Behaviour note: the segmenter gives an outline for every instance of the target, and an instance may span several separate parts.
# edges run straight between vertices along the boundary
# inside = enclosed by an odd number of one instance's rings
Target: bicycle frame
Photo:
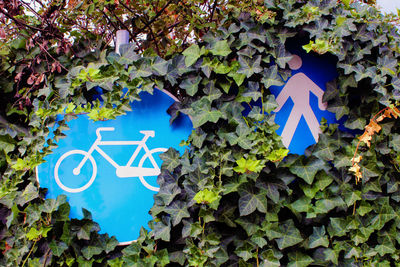
[[[100,131],[104,130],[111,131],[111,128],[98,128],[96,132],[97,138],[92,145],[88,152],[87,156],[84,157],[80,163],[76,168],[79,172],[89,157],[93,152],[95,150],[105,159],[112,165],[116,168],[122,167],[116,163],[113,159],[102,150],[99,146],[127,145],[138,145],[125,167],[130,167],[142,148],[145,150],[146,154],[150,151],[145,143],[150,136],[154,136],[154,131],[141,131],[141,133],[145,135],[141,141],[101,141]],[[150,159],[153,165],[156,166],[154,158],[150,157]]]

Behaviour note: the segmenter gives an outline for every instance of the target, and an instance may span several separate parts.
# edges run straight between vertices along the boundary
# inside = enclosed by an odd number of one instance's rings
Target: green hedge
[[[62,97],[52,101],[52,94],[38,100],[29,116],[32,136],[4,129],[0,131],[2,147],[1,211],[3,215],[1,245],[4,252],[0,263],[5,266],[29,264],[33,266],[58,265],[162,266],[166,265],[201,266],[333,266],[397,266],[400,253],[399,162],[399,122],[393,118],[379,122],[383,130],[372,137],[371,147],[360,146],[362,180],[358,184],[349,169],[359,140],[354,135],[339,130],[337,125],[324,125],[318,143],[308,148],[304,156],[288,154],[275,132],[277,126],[272,115],[267,114],[278,106],[268,87],[283,84],[282,78],[289,75],[287,63],[292,58],[284,45],[289,38],[307,38],[310,42],[304,48],[315,55],[329,53],[337,57],[338,78],[327,85],[324,101],[328,101],[328,110],[335,113],[337,119],[347,116],[345,127],[362,131],[372,117],[385,107],[397,105],[400,97],[399,36],[396,29],[374,7],[356,3],[347,6],[334,0],[316,1],[283,1],[265,0],[267,14],[258,21],[247,14],[230,14],[220,29],[203,37],[203,43],[193,45],[182,53],[163,60],[149,52],[142,56],[135,55],[132,46],[127,45],[121,56],[113,53],[99,55],[97,63],[72,68],[67,76],[57,78],[51,83]],[[34,168],[49,149],[39,152],[43,148],[47,127],[53,123],[56,114],[67,112],[66,120],[86,111],[94,119],[112,118],[123,113],[130,100],[136,99],[140,90],[152,91],[154,84],[177,94],[181,101],[170,108],[173,120],[180,112],[191,115],[195,129],[187,142],[190,148],[182,155],[170,148],[163,156],[162,172],[158,179],[161,189],[154,197],[152,231],[142,230],[138,241],[126,247],[118,247],[115,239],[97,233],[99,226],[91,220],[89,211],[83,220],[68,220],[69,207],[64,196],[54,200],[43,200],[45,190],[38,190],[34,177]],[[78,105],[87,103],[81,92],[97,85],[109,90],[104,106]],[[243,104],[262,98],[262,108],[254,106],[247,117],[242,116]],[[120,101],[121,87],[128,87],[130,96],[124,103]],[[62,121],[55,138],[61,138],[66,121]],[[76,105],[67,106],[71,99]]]

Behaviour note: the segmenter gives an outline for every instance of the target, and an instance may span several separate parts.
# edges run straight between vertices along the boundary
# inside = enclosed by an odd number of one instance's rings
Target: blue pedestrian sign
[[[276,132],[282,137],[283,144],[289,149],[291,153],[304,154],[305,149],[318,141],[318,134],[321,132],[320,127],[320,122],[322,118],[326,119],[328,123],[336,123],[335,114],[326,110],[327,106],[322,100],[325,89],[325,84],[337,77],[336,66],[335,60],[328,56],[321,57],[317,57],[298,49],[294,51],[293,56],[288,64],[292,74],[285,82],[284,86],[273,86],[269,88],[274,95],[279,106],[274,112],[276,113],[275,122],[281,126]]]
[[[186,140],[192,131],[192,124],[189,117],[182,114],[170,125],[170,117],[167,113],[168,107],[176,101],[173,97],[161,90],[154,90],[154,95],[144,92],[140,93],[141,101],[132,102],[132,111],[114,120],[93,122],[85,116],[81,116],[67,123],[71,130],[65,131],[67,137],[58,141],[58,147],[49,155],[45,158],[46,162],[38,166],[37,173],[40,186],[48,189],[47,198],[55,198],[61,194],[65,194],[71,207],[70,218],[83,218],[82,208],[90,211],[94,221],[98,222],[101,228],[101,232],[116,236],[117,240],[123,245],[137,239],[141,227],[146,227],[151,218],[149,211],[153,204],[153,196],[159,189],[157,181],[162,162],[159,155],[172,147],[183,153],[185,148],[179,145],[182,140]]]

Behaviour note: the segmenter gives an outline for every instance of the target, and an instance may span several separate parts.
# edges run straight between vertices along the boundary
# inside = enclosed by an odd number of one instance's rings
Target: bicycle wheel
[[[156,148],[151,150],[142,157],[138,165],[139,168],[146,167],[155,168],[159,170],[160,169],[157,163],[158,162],[156,161],[161,162],[161,160],[157,154],[163,153],[167,151],[167,149],[165,148]],[[139,178],[141,182],[144,186],[150,190],[158,192],[159,191],[159,187],[154,186],[150,184],[145,180],[144,176],[139,176]],[[156,184],[156,176],[145,176],[150,178],[153,180],[153,184]]]
[[[92,184],[96,177],[97,173],[97,166],[95,161],[92,156],[85,151],[81,150],[72,150],[63,154],[58,160],[55,167],[54,171],[54,175],[56,182],[59,187],[65,191],[72,193],[76,193],[81,192],[87,189]],[[87,160],[80,170],[76,169],[82,161],[86,156],[89,160]],[[90,179],[85,179],[89,177],[90,175]],[[61,179],[60,180],[60,175],[61,174]],[[88,180],[87,182],[84,180]]]

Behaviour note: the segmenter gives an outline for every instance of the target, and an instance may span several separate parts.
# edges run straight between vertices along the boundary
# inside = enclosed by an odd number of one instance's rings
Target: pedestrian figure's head
[[[292,59],[288,62],[289,68],[292,70],[298,70],[302,65],[302,59],[297,55],[293,54],[293,55]]]

